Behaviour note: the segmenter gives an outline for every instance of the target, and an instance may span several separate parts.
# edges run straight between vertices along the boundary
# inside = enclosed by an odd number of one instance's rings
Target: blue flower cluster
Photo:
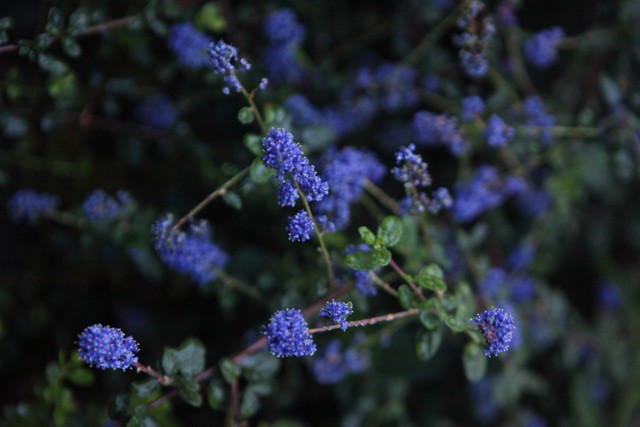
[[[306,32],[304,26],[298,23],[294,12],[290,9],[280,9],[270,14],[266,19],[264,25],[264,31],[269,43],[267,48],[264,62],[268,72],[270,79],[277,83],[283,83],[294,84],[300,81],[304,77],[304,73],[295,56],[297,50],[304,40]]]
[[[314,229],[313,223],[308,214],[303,208],[294,215],[289,217],[286,231],[288,232],[289,240],[293,242],[298,241],[304,242],[310,239]]]
[[[338,340],[332,340],[326,347],[323,353],[312,362],[311,371],[318,383],[327,385],[336,384],[343,380],[347,375],[361,372],[365,370],[369,367],[371,355],[369,351],[364,348],[354,347],[349,347],[342,351],[342,343]]]
[[[407,147],[402,147],[396,154],[396,166],[392,171],[395,178],[404,185],[407,197],[400,202],[405,211],[421,213],[428,208],[432,213],[436,213],[443,209],[449,208],[452,204],[452,200],[447,189],[442,187],[433,192],[431,199],[420,189],[431,185],[431,177],[428,172],[428,167],[427,163],[423,161],[421,156],[414,153],[415,149],[415,145],[411,144]]]
[[[210,43],[208,48],[209,54],[209,64],[214,73],[223,76],[224,84],[222,92],[228,96],[232,88],[236,92],[240,92],[242,87],[236,75],[237,72],[242,72],[247,71],[251,68],[251,64],[244,58],[239,58],[237,49],[233,46],[226,43],[222,39]]]
[[[323,228],[334,231],[341,230],[346,227],[350,219],[350,205],[360,198],[364,190],[364,185],[367,180],[378,184],[387,170],[372,152],[352,147],[346,147],[341,150],[329,149],[322,159],[324,166],[320,177],[329,184],[330,193],[317,204],[315,210],[319,217],[325,216],[330,224],[323,224]]]
[[[197,285],[205,285],[216,278],[218,270],[224,268],[229,258],[227,254],[211,241],[211,232],[208,224],[205,220],[191,223],[188,232],[172,229],[173,217],[170,213],[157,221],[152,228],[152,234],[154,246],[161,260],[170,268],[179,274],[188,275]]]
[[[507,351],[512,340],[515,327],[513,316],[501,308],[492,308],[476,315],[472,321],[483,335],[485,342],[489,347],[484,350],[485,355],[489,357]]]
[[[525,181],[521,178],[511,176],[506,179],[501,179],[496,169],[490,166],[480,166],[470,181],[466,183],[457,183],[456,188],[453,209],[454,217],[461,222],[467,222],[471,221],[485,211],[492,209],[502,204],[504,200],[508,197],[526,190],[527,186]]]
[[[556,118],[547,112],[546,108],[540,98],[536,96],[528,96],[524,102],[524,114],[527,120],[526,125],[536,128],[531,132],[535,135],[539,135],[541,141],[545,144],[549,144],[552,139],[552,130],[548,128],[555,126],[556,122]]]
[[[353,314],[353,306],[351,302],[346,303],[342,302],[337,302],[333,300],[326,303],[319,313],[319,315],[325,317],[329,318],[335,322],[340,324],[341,329],[344,331],[347,329],[348,323],[346,319],[349,315]]]
[[[286,309],[275,312],[270,319],[269,324],[263,327],[262,333],[266,336],[270,353],[278,357],[295,356],[308,356],[313,355],[316,350],[316,346],[313,341],[312,337],[309,333],[307,324],[300,310],[296,309]]]
[[[110,196],[102,190],[96,190],[88,195],[83,203],[83,209],[87,217],[90,222],[111,221],[115,219],[124,212],[124,211],[132,202],[131,196],[126,191],[119,191],[116,195],[116,199]]]
[[[524,55],[527,61],[536,67],[542,69],[549,68],[558,59],[557,47],[560,42],[565,36],[564,30],[560,27],[554,27],[539,32],[530,39],[524,45]]]
[[[512,271],[508,273],[501,268],[490,268],[487,272],[484,278],[478,284],[479,291],[483,299],[494,301],[498,300],[503,301],[510,300],[516,303],[528,301],[535,295],[536,289],[535,281],[529,276],[522,271]]]
[[[127,336],[119,329],[99,324],[95,324],[84,329],[78,338],[79,356],[84,362],[95,368],[103,370],[110,369],[120,369],[124,370],[135,367],[138,361],[136,354],[139,350],[137,342],[131,336]]]
[[[317,202],[323,199],[329,192],[329,185],[318,176],[313,165],[310,165],[308,160],[302,152],[301,146],[294,141],[293,135],[284,129],[271,129],[265,138],[263,138],[262,145],[264,153],[262,158],[264,165],[276,170],[276,176],[280,183],[278,190],[278,203],[282,206],[288,206],[293,207],[299,196],[298,187],[308,202]],[[290,240],[295,241],[305,236],[305,230],[313,225],[307,213],[299,213],[290,219]]]
[[[495,33],[495,27],[493,23],[489,18],[479,22],[478,17],[484,6],[480,1],[472,1],[467,3],[467,8],[463,17],[459,19],[457,24],[459,28],[464,29],[463,34],[457,34],[453,36],[453,43],[460,49],[459,54],[460,62],[468,77],[477,78],[484,76],[489,68],[487,57],[490,42]]]
[[[211,37],[198,31],[191,23],[186,22],[184,23],[176,23],[171,25],[167,39],[167,44],[169,48],[175,55],[179,64],[184,67],[196,69],[207,67],[209,60],[207,51],[208,45],[214,41]]]
[[[490,147],[497,147],[506,146],[515,136],[515,130],[509,126],[497,115],[493,114],[489,119],[483,135],[487,143]]]
[[[353,85],[347,89],[343,95],[345,97],[356,98],[358,95],[367,97],[376,104],[376,109],[383,111],[391,112],[413,107],[418,103],[419,99],[416,84],[417,74],[416,70],[405,65],[385,62],[379,65],[375,69],[363,67],[359,69],[356,75]]]
[[[619,309],[622,304],[622,292],[617,284],[609,280],[604,280],[598,283],[597,290],[597,297],[599,305],[602,309],[611,311]]]
[[[412,124],[414,135],[418,143],[424,144],[427,146],[443,146],[448,147],[452,154],[459,156],[466,150],[468,144],[462,137],[458,129],[457,120],[445,114],[437,114],[427,111],[418,111],[414,116]]]
[[[141,103],[137,105],[134,111],[134,117],[141,123],[147,126],[163,130],[172,126],[175,122],[178,116],[178,112],[168,97],[162,94],[154,94],[144,99]]]
[[[52,213],[58,209],[60,202],[58,197],[45,193],[38,193],[32,189],[24,189],[16,192],[7,203],[8,218],[13,222],[18,222],[23,221],[30,224],[35,224],[41,219]]]
[[[483,114],[485,107],[483,100],[478,96],[473,95],[463,98],[461,102],[462,104],[462,108],[461,119],[464,121],[472,121],[475,117],[479,117]]]

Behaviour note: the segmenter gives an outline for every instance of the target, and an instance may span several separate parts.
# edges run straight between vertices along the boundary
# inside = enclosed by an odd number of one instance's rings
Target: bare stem
[[[364,184],[366,189],[369,193],[383,204],[393,213],[397,215],[401,212],[397,202],[384,191],[375,184],[369,180],[365,180]]]
[[[175,230],[179,229],[183,224],[196,215],[203,209],[212,201],[219,196],[224,195],[228,189],[239,181],[242,177],[248,173],[250,168],[248,167],[241,171],[231,178],[221,186],[217,189],[211,193],[201,202],[188,213],[179,220],[171,229]]]
[[[254,92],[249,93],[241,83],[240,87],[243,95],[249,104],[250,107],[253,112],[257,122],[263,134],[267,135],[267,129],[264,121],[261,114],[256,105],[253,99]]]
[[[418,314],[419,309],[410,309],[402,312],[392,313],[384,315],[371,318],[348,322],[347,325],[349,327],[356,327],[367,326],[382,322],[387,322],[395,320],[401,318]],[[312,329],[307,330],[310,335],[311,334],[329,331],[341,328],[340,324],[336,324]]]
[[[318,239],[326,266],[329,283],[330,287],[333,287],[335,283],[333,272],[331,259],[329,254],[320,229],[317,222],[314,217],[308,202],[297,181],[291,177],[296,187],[298,193],[302,201],[306,211],[310,218],[313,224],[315,233]]]
[[[398,292],[394,289],[387,283],[380,278],[375,272],[371,271],[367,272],[376,285],[377,285],[391,295],[397,298],[398,296]]]
[[[137,362],[135,366],[138,372],[144,372],[157,379],[161,384],[166,385],[171,385],[173,381],[169,376],[163,375],[160,374],[149,366],[145,366]]]
[[[259,299],[260,295],[259,291],[255,288],[250,286],[242,281],[230,275],[224,271],[220,269],[216,269],[216,274],[218,275],[225,285],[233,289],[235,289],[249,296],[254,299]]]

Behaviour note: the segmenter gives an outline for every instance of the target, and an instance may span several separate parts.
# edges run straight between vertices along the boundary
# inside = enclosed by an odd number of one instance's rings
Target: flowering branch
[[[144,372],[157,379],[161,384],[166,385],[171,385],[174,381],[168,376],[160,374],[149,366],[145,366],[136,361],[135,367],[138,372]]]
[[[394,313],[384,315],[366,319],[355,321],[347,322],[347,327],[354,327],[367,326],[382,322],[387,322],[395,320],[399,318],[415,315],[419,313],[419,309],[410,309],[405,311]],[[307,333],[311,334],[329,331],[342,328],[340,324],[335,324],[327,326],[310,329],[308,329]]]
[[[403,279],[413,290],[415,294],[419,297],[421,301],[426,301],[426,298],[421,291],[415,284],[411,278],[397,264],[392,258],[389,263],[392,267]]]

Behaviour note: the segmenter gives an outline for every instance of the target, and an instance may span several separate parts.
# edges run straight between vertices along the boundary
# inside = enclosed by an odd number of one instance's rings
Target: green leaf
[[[226,204],[232,207],[237,210],[240,210],[242,207],[242,200],[239,195],[235,192],[231,191],[227,191],[223,196],[223,199]]]
[[[0,17],[0,45],[7,43],[9,40],[8,33],[7,35],[7,30],[11,29],[14,25],[14,21],[12,17],[8,16],[4,17]]]
[[[76,35],[84,31],[88,27],[90,22],[90,18],[89,14],[85,8],[79,7],[70,15],[69,20],[69,24],[68,28],[71,35]]]
[[[133,392],[139,397],[146,397],[158,390],[159,386],[158,380],[151,379],[143,382],[134,382],[132,385]]]
[[[211,381],[209,385],[208,392],[208,402],[211,407],[216,410],[223,410],[225,401],[225,390],[223,384],[219,381]]]
[[[421,309],[419,314],[419,318],[421,322],[427,329],[432,330],[436,328],[439,322],[439,319],[437,315],[433,313],[428,309]]]
[[[110,419],[120,419],[125,418],[129,415],[130,399],[128,395],[122,394],[117,394],[110,399],[107,408],[107,413]]]
[[[357,229],[360,235],[360,236],[364,242],[368,245],[372,246],[376,244],[376,236],[371,230],[364,226],[362,226]]]
[[[252,389],[248,387],[245,391],[243,395],[240,407],[240,413],[243,418],[248,418],[254,415],[258,411],[260,404],[258,399],[255,393]]]
[[[187,377],[194,377],[204,370],[205,362],[205,350],[203,346],[198,340],[192,339],[187,339],[178,350],[169,348],[166,348],[162,358],[162,363],[163,369],[167,372],[169,376],[174,376],[179,373]]]
[[[260,157],[263,155],[262,142],[262,138],[258,135],[250,133],[246,133],[244,137],[244,144],[247,149],[253,154],[258,157]]]
[[[40,54],[38,57],[38,63],[41,68],[54,76],[60,76],[67,73],[69,67],[65,63],[50,55],[44,54]]]
[[[239,110],[238,114],[238,118],[239,122],[246,125],[252,123],[255,119],[252,109],[249,107],[244,107]]]
[[[420,270],[415,280],[417,284],[421,287],[435,292],[444,291],[446,290],[446,285],[444,279],[444,274],[442,270],[438,265],[434,264],[430,264]]]
[[[382,244],[387,247],[392,247],[396,245],[400,240],[402,236],[403,232],[403,228],[402,221],[398,217],[392,216],[387,216],[382,222],[379,227],[377,232],[377,236],[381,243]]]
[[[222,12],[217,4],[212,2],[209,2],[204,4],[196,16],[195,21],[198,26],[216,33],[224,31],[227,25],[227,23]]]
[[[58,36],[65,25],[64,18],[61,11],[57,7],[52,7],[49,11],[48,15],[48,19],[47,23],[45,27],[46,32],[53,36]]]
[[[391,253],[384,248],[378,248],[370,251],[359,251],[349,254],[346,258],[346,262],[347,266],[353,269],[361,271],[368,271],[388,264],[391,258]]]
[[[94,378],[93,371],[79,366],[74,368],[70,371],[68,375],[68,379],[73,383],[80,386],[84,386],[88,385],[92,383]]]
[[[413,304],[415,295],[412,289],[408,285],[404,284],[398,288],[399,303],[405,308],[411,308]]]
[[[250,167],[250,171],[249,172],[251,179],[255,182],[259,184],[264,183],[270,180],[271,176],[273,175],[273,171],[269,168],[265,166],[261,159],[258,158],[253,161]]]
[[[61,39],[61,44],[63,49],[66,54],[73,58],[77,57],[81,54],[81,50],[80,46],[77,42],[73,37],[66,36]]]
[[[464,320],[454,316],[449,316],[444,319],[445,324],[452,330],[455,332],[462,332],[466,330],[466,323]]]
[[[271,378],[276,374],[280,366],[280,359],[277,358],[266,352],[260,352],[242,358],[239,364],[242,368],[243,375],[246,377],[249,382],[260,382]]]
[[[49,93],[53,98],[57,98],[65,95],[71,92],[75,87],[75,75],[72,73],[68,73],[68,74],[56,77],[50,82],[48,89]]]
[[[424,361],[429,359],[434,356],[438,349],[441,343],[442,339],[442,335],[441,330],[437,329],[429,332],[425,331],[421,332],[416,342],[416,354],[419,360]]]
[[[487,367],[487,358],[484,354],[482,348],[476,344],[472,343],[468,343],[464,349],[462,357],[463,366],[466,378],[471,382],[477,382],[485,375]]]
[[[189,380],[183,380],[178,383],[178,390],[180,395],[184,401],[193,406],[198,407],[202,405],[203,401],[202,395],[201,395],[199,383],[194,379]]]
[[[601,89],[605,99],[610,106],[616,106],[620,104],[622,99],[622,95],[617,83],[606,75],[602,74],[600,77],[600,83]]]
[[[220,366],[221,372],[225,380],[229,383],[231,383],[240,376],[241,372],[241,367],[230,359],[226,358],[220,361]]]

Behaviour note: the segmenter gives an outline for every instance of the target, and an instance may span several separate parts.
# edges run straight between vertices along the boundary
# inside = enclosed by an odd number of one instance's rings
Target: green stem
[[[365,180],[364,185],[366,190],[373,196],[389,209],[393,214],[398,215],[400,212],[400,208],[397,202],[384,191],[375,184],[369,180]]]
[[[419,297],[421,301],[426,301],[426,298],[421,291],[415,284],[409,275],[404,272],[401,267],[398,266],[392,258],[389,263],[392,267],[403,279],[413,290],[415,294]]]
[[[453,27],[459,14],[459,6],[456,7],[435,26],[407,56],[400,62],[404,65],[413,65],[421,56],[428,46],[439,38],[443,34],[452,27]]]
[[[240,280],[232,276],[220,269],[216,269],[216,273],[220,278],[224,284],[230,288],[235,289],[247,295],[254,299],[258,300],[260,296],[259,292],[256,288],[252,287]]]
[[[387,283],[380,278],[375,272],[371,271],[367,272],[371,278],[374,282],[377,285],[391,295],[397,298],[398,296],[398,292],[394,289]]]
[[[249,104],[250,107],[253,112],[256,119],[263,134],[267,135],[267,129],[264,121],[262,116],[253,99],[253,92],[249,93],[241,83],[240,87],[243,95]]]
[[[221,186],[217,189],[211,193],[201,202],[189,212],[178,221],[172,228],[175,230],[179,229],[183,224],[196,215],[203,209],[212,201],[219,196],[225,194],[229,187],[233,186],[235,184],[245,175],[249,172],[250,168],[248,167],[241,171],[231,178]]]
[[[334,287],[335,283],[332,266],[331,259],[329,254],[320,229],[317,222],[314,217],[308,202],[297,181],[293,177],[291,178],[295,185],[298,193],[302,201],[306,211],[310,218],[313,224],[314,230],[319,242],[323,256],[326,265],[328,278],[330,287]]]

